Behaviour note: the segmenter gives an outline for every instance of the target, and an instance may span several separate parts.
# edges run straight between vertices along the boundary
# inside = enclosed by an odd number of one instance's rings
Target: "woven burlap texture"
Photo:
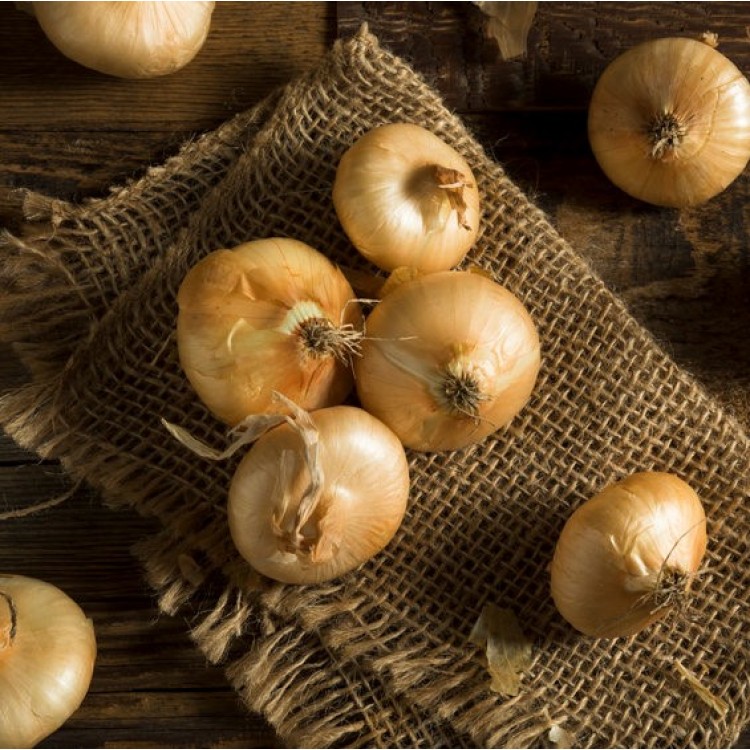
[[[188,618],[196,642],[210,660],[220,663],[249,708],[263,712],[287,743],[309,746],[432,747],[546,745],[550,725],[559,724],[582,746],[727,746],[749,720],[747,620],[750,524],[746,514],[750,459],[748,439],[739,425],[662,351],[418,75],[365,30],[336,45],[320,66],[250,111],[196,140],[162,166],[104,198],[73,205],[30,194],[25,201],[29,222],[22,233],[3,237],[0,312],[2,337],[15,343],[34,376],[30,384],[4,396],[0,408],[3,426],[19,444],[62,462],[72,478],[87,481],[112,505],[128,505],[160,520],[164,530],[137,550],[164,610]],[[234,551],[225,522],[226,490],[238,458],[217,464],[196,457],[164,433],[163,417],[215,446],[225,445],[225,429],[199,404],[179,368],[174,335],[177,289],[188,267],[214,249],[265,236],[289,236],[305,241],[346,266],[372,271],[346,241],[331,204],[331,188],[338,159],[357,137],[376,125],[398,121],[418,123],[436,132],[467,158],[477,179],[484,205],[481,233],[466,262],[483,266],[524,301],[540,330],[544,364],[529,406],[507,427],[480,445],[447,454],[409,454],[412,486],[405,523],[385,551],[356,571],[321,586],[292,587],[259,579]],[[708,515],[709,551],[689,616],[672,618],[631,639],[601,642],[579,636],[558,615],[550,599],[548,569],[557,536],[571,511],[606,483],[646,468],[676,472],[698,490]],[[517,698],[492,694],[482,654],[466,640],[485,602],[513,608],[534,644],[534,657]],[[731,709],[721,717],[684,682],[674,662],[694,672]]]

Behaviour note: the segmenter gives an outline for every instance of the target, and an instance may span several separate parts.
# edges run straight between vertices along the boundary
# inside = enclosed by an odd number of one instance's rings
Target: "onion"
[[[334,578],[355,568],[384,548],[399,527],[405,512],[409,490],[409,472],[405,453],[397,437],[384,425],[362,409],[348,406],[337,406],[309,413],[293,408],[294,416],[261,436],[238,465],[229,490],[228,513],[230,532],[238,551],[257,571],[273,579],[288,583],[317,583]]]
[[[73,600],[52,584],[24,576],[0,574],[0,747],[32,747],[59,728],[79,707],[89,688],[96,656],[96,643],[92,623]]]
[[[344,154],[339,163],[333,189],[333,201],[340,223],[354,246],[369,260],[380,268],[390,271],[402,265],[428,272],[451,269],[463,258],[476,239],[479,227],[479,193],[469,165],[455,150],[431,132],[415,124],[397,123],[375,128],[364,135]]]
[[[32,7],[39,24],[52,43],[67,57],[85,66],[103,73],[129,79],[149,78],[169,74],[183,67],[192,60],[202,47],[208,34],[214,2],[191,1],[187,2],[33,2]]]
[[[536,328],[526,308],[512,293],[483,274],[461,271],[448,271],[420,276],[403,282],[384,297],[367,318],[361,356],[355,360],[356,389],[363,407],[387,424],[408,447],[428,452],[460,448],[478,441],[508,423],[528,401],[540,367],[540,346]]]
[[[594,155],[608,178],[631,196],[660,206],[683,207],[703,203],[722,191],[742,173],[750,157],[750,83],[732,62],[706,43],[686,38],[664,38],[644,43],[622,54],[609,65],[596,84],[589,107],[588,133]]]
[[[188,272],[178,292],[177,342],[181,364],[188,379],[205,405],[220,419],[233,426],[250,414],[274,412],[279,408],[272,394],[277,390],[303,408],[314,410],[342,402],[353,387],[349,358],[357,348],[362,315],[351,287],[340,270],[319,252],[299,241],[283,238],[271,238],[242,244],[232,250],[218,250],[205,257]]]
[[[577,509],[566,523],[558,541],[551,568],[551,590],[556,606],[565,619],[577,629],[587,635],[604,638],[633,635],[683,605],[706,549],[706,519],[700,500],[690,486],[673,474],[658,472],[640,472],[609,486]]]

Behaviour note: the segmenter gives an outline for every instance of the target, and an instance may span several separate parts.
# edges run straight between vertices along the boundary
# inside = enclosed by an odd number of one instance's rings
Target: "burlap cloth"
[[[62,462],[72,477],[90,482],[109,503],[129,505],[160,520],[165,531],[138,549],[163,608],[190,620],[195,641],[211,661],[220,661],[248,707],[262,712],[289,744],[397,747],[546,745],[551,724],[563,726],[580,746],[725,746],[734,740],[749,717],[747,618],[750,526],[747,515],[748,440],[741,427],[686,374],[676,367],[441,102],[424,81],[364,30],[336,46],[317,70],[197,141],[135,183],[77,207],[28,194],[25,232],[3,238],[1,314],[3,339],[15,342],[33,374],[33,382],[2,400],[2,425],[20,444]],[[225,430],[197,401],[178,367],[174,336],[176,291],[187,268],[210,250],[265,236],[283,235],[301,239],[349,266],[365,267],[342,233],[331,205],[331,189],[337,160],[354,139],[373,126],[394,121],[414,121],[438,133],[469,159],[484,198],[482,232],[467,261],[482,264],[525,302],[539,327],[543,348],[542,373],[532,401],[510,427],[475,447],[444,455],[410,454],[412,489],[406,521],[386,551],[358,570],[324,586],[295,587],[261,582],[235,554],[225,523],[226,489],[237,459],[219,465],[197,458],[167,435],[159,419],[166,418],[216,446],[225,445]],[[676,472],[698,491],[706,507],[710,537],[706,569],[688,617],[675,617],[632,639],[601,643],[579,636],[557,614],[549,595],[548,567],[557,536],[570,511],[602,486],[630,472],[652,468]],[[510,699],[491,693],[481,652],[466,640],[483,606],[489,602],[514,609],[535,645],[533,665],[523,677],[521,694]],[[673,666],[677,660],[731,707],[723,717],[701,701]]]

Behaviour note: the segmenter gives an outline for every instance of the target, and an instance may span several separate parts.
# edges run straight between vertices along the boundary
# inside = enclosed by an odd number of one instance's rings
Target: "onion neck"
[[[687,134],[687,128],[673,112],[662,112],[653,119],[646,129],[647,137],[650,145],[652,158],[662,161],[674,157],[677,150]]]
[[[478,419],[481,405],[488,398],[482,388],[483,379],[481,374],[468,357],[459,351],[443,370],[438,381],[437,390],[438,401],[450,414]]]
[[[342,529],[334,514],[329,512],[328,503],[322,492],[318,492],[314,497],[303,497],[297,506],[283,518],[274,518],[275,534],[279,549],[284,552],[293,554],[300,558],[306,559],[315,564],[325,563],[333,557],[340,544]]]
[[[444,212],[439,209],[443,201],[447,202],[451,214],[455,213],[458,225],[465,230],[472,229],[466,217],[468,207],[464,195],[466,189],[472,187],[463,174],[457,170],[436,164],[431,164],[418,170],[415,174],[410,188],[421,202],[424,222],[428,229],[441,229],[445,222]],[[438,205],[435,211],[436,201]]]
[[[287,450],[282,453],[278,476],[276,506],[272,519],[272,528],[278,549],[283,552],[294,554],[316,564],[326,562],[333,557],[340,543],[343,529],[343,520],[331,511],[331,494],[327,492],[320,452],[320,436],[317,428],[309,414],[287,400],[293,416],[287,418],[287,423],[298,435],[302,444],[302,451]],[[298,467],[301,460],[306,470],[300,474]],[[300,489],[300,478],[306,482]]]
[[[13,598],[7,593],[0,591],[0,656],[11,647],[16,635],[17,627],[17,612]]]
[[[336,326],[327,316],[317,303],[310,301],[302,301],[291,308],[279,328],[281,332],[298,337],[303,357],[322,358],[332,357],[343,363],[348,364],[352,357],[360,353],[362,333],[350,325]]]

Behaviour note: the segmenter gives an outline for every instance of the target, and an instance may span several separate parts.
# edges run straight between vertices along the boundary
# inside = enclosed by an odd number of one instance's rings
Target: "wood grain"
[[[16,9],[13,3],[0,3],[0,89],[3,93],[3,105],[0,109],[0,130],[17,129],[40,131],[92,131],[175,130],[182,133],[212,127],[233,114],[255,104],[268,93],[316,64],[324,54],[332,39],[334,18],[330,7],[320,2],[290,3],[243,3],[217,2],[209,35],[203,48],[189,65],[166,78],[133,81],[117,79],[84,68],[64,57],[49,43],[34,18]]]

